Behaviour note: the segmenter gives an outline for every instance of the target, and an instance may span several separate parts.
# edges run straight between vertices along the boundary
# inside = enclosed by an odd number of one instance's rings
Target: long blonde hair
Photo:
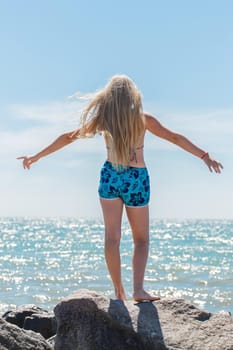
[[[123,165],[128,166],[130,154],[139,142],[140,137],[143,133],[145,128],[144,123],[144,119],[142,111],[142,105],[141,94],[132,80],[128,77],[124,75],[115,75],[111,79],[105,87],[94,94],[91,100],[82,112],[82,119],[81,127],[79,131],[79,137],[90,137],[98,133],[104,132],[109,142],[111,158],[112,161],[115,166]]]

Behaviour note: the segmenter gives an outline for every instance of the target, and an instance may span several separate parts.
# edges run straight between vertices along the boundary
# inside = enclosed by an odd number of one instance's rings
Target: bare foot
[[[133,298],[136,302],[151,301],[156,301],[162,299],[158,296],[153,296],[143,290],[142,291],[134,292],[133,297]]]

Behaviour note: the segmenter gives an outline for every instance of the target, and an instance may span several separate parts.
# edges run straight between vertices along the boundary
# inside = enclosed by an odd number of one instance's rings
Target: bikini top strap
[[[136,151],[144,148],[144,145],[137,147],[130,150],[129,161],[135,161],[137,164],[137,158]],[[110,150],[110,147],[106,145],[107,150]]]

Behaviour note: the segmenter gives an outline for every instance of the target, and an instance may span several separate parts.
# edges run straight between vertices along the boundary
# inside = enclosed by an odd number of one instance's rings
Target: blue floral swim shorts
[[[112,162],[106,161],[103,166],[101,170],[99,188],[98,190],[100,198],[107,199],[114,199],[121,198],[126,206],[135,207],[140,207],[148,205],[149,200],[150,196],[150,182],[148,172],[146,167],[142,168],[136,167],[128,167],[117,170],[113,167]]]

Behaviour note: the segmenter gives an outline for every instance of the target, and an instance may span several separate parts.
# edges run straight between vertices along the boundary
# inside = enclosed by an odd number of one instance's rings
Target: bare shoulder
[[[148,113],[142,113],[144,114],[146,129],[149,129],[151,126],[156,124],[159,123],[159,122],[156,117]]]
[[[163,126],[161,124],[156,117],[148,113],[144,113],[145,122],[145,126],[146,130],[147,130],[155,134],[156,134],[156,130],[157,130]]]
[[[174,142],[174,141],[176,137],[176,133],[175,133],[167,128],[161,124],[159,120],[154,116],[148,113],[144,113],[145,120],[145,124],[146,130],[150,131],[153,134],[161,138],[163,138],[172,142]]]
[[[65,133],[64,135],[67,139],[68,140],[70,141],[68,142],[72,142],[78,139],[80,135],[80,129],[76,129]]]

